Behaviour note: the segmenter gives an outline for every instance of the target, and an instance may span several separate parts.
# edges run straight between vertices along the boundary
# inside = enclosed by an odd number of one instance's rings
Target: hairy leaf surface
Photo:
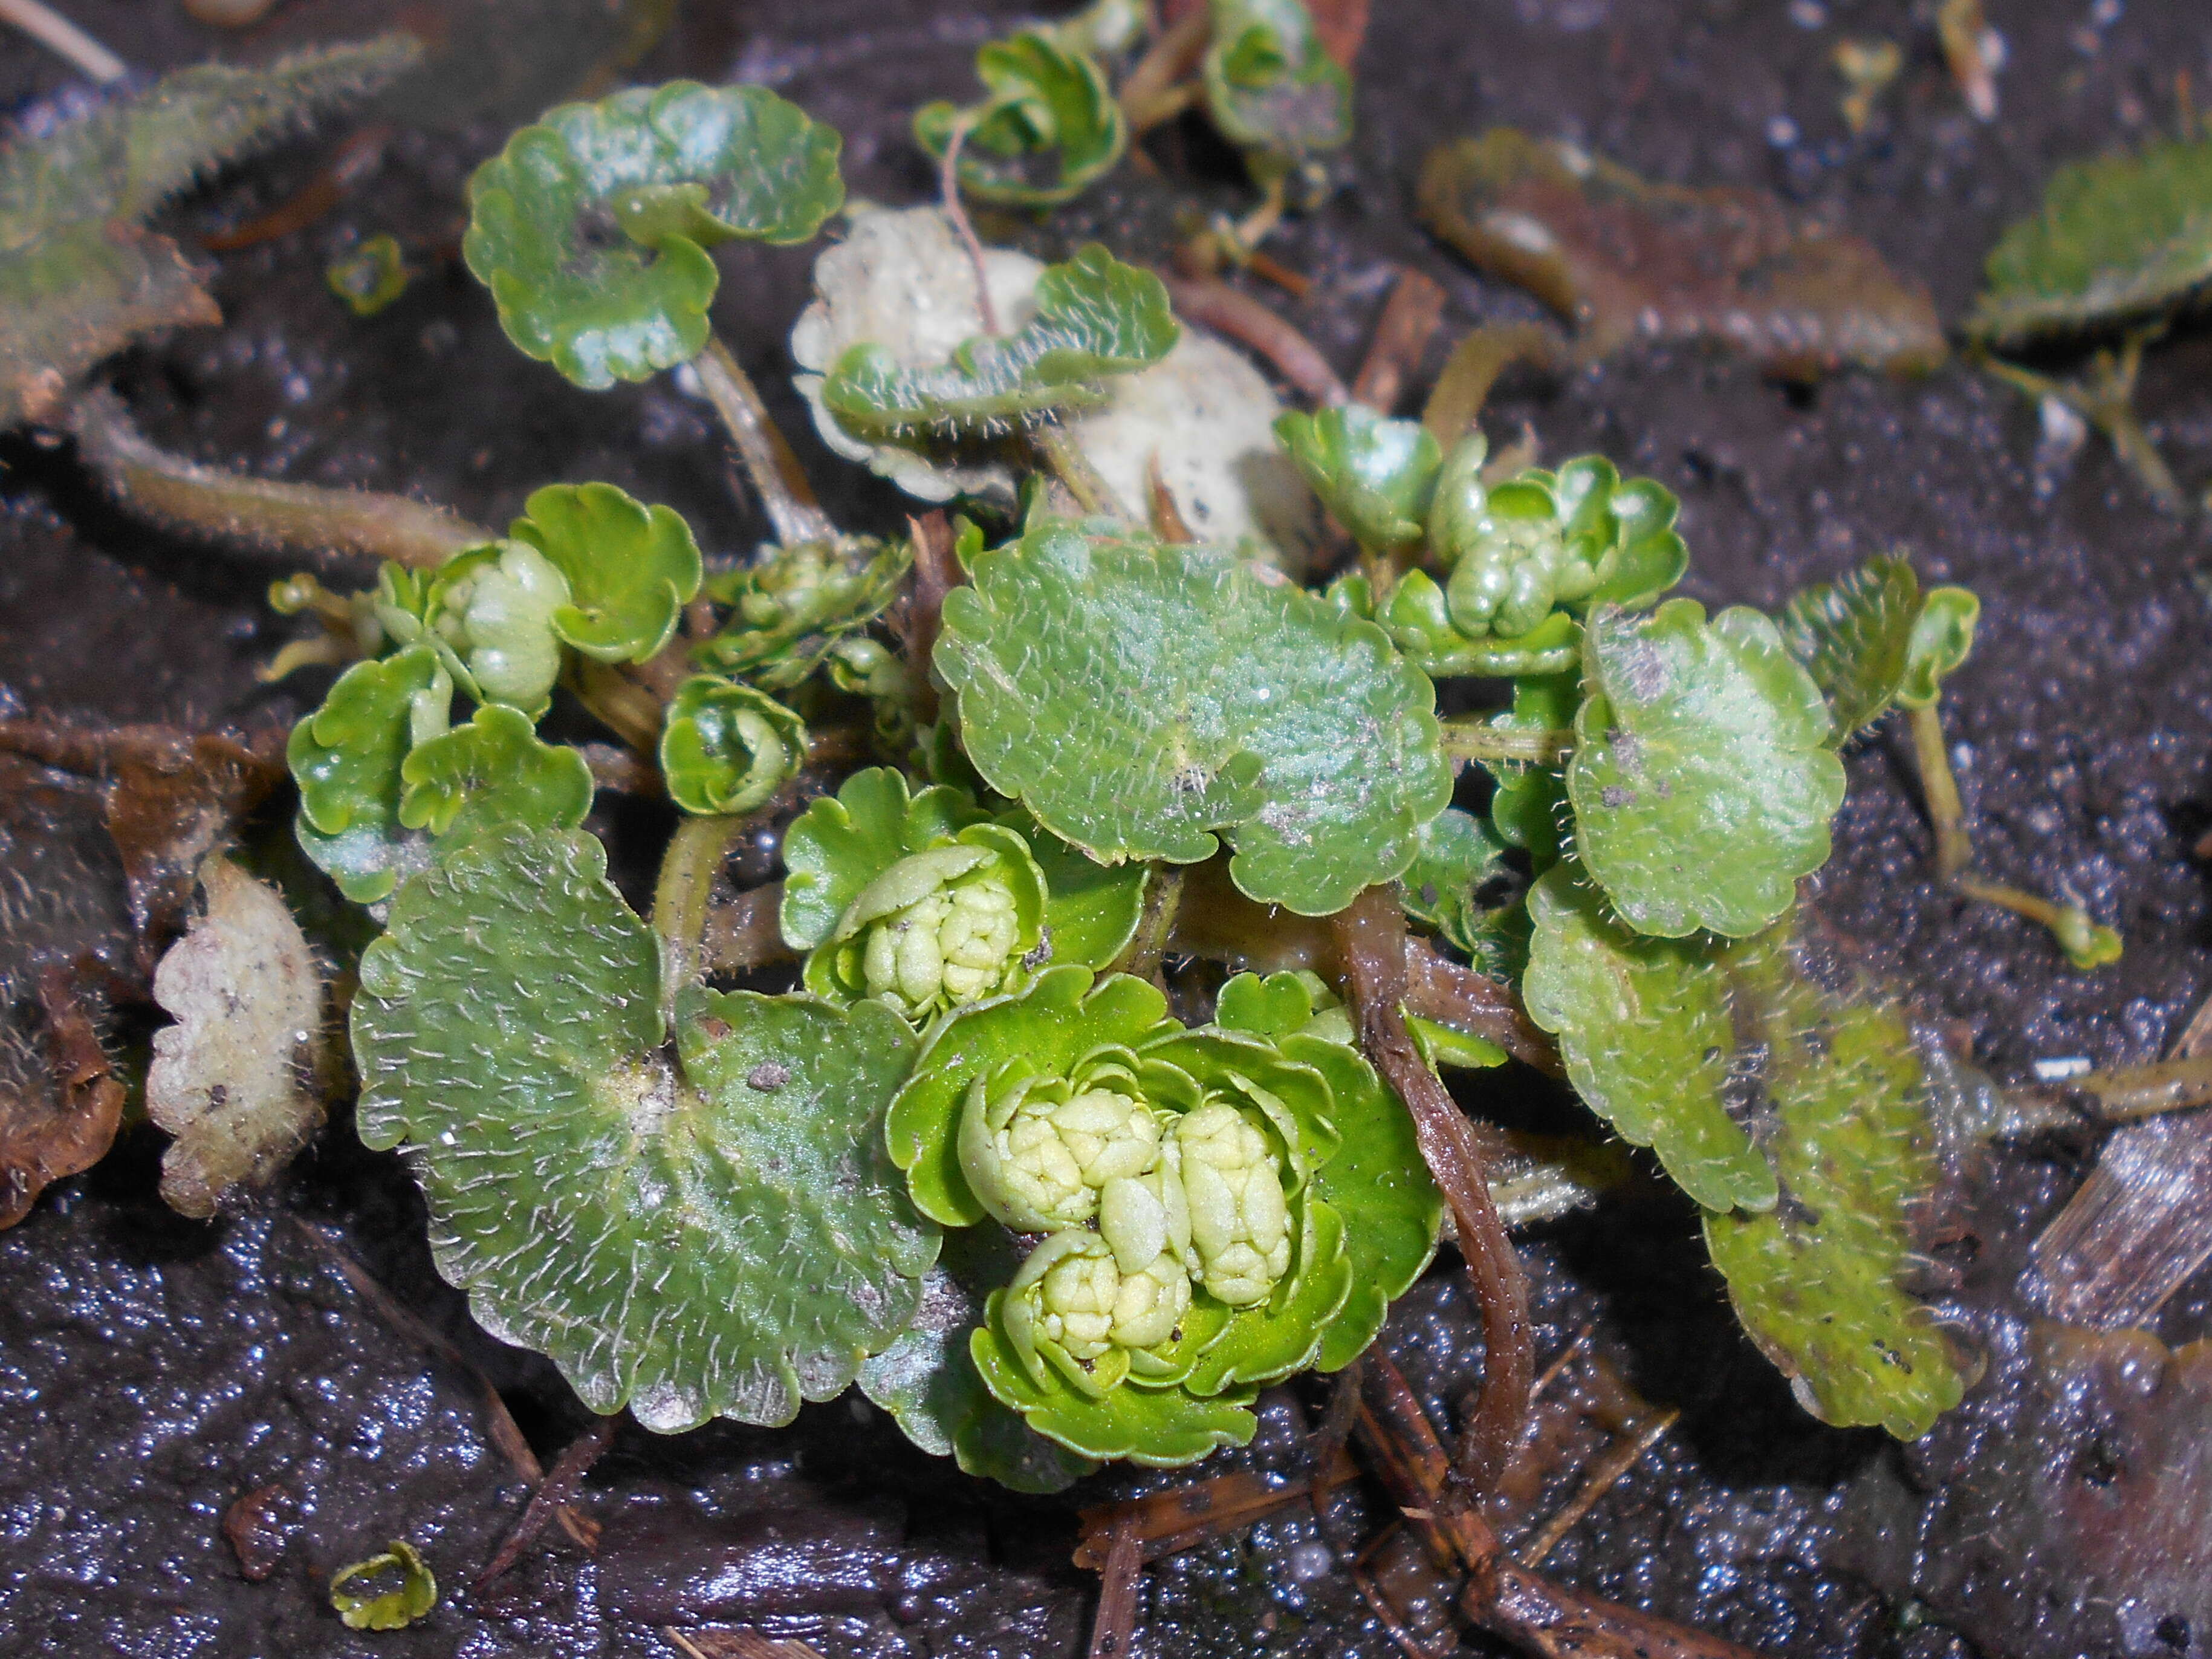
[[[1839,743],[1869,725],[1893,705],[1923,706],[1935,701],[1941,680],[1963,661],[1971,647],[1979,609],[1976,597],[1963,588],[1946,586],[1923,592],[1910,561],[1893,556],[1878,557],[1830,584],[1815,585],[1793,596],[1778,620],[1784,644],[1826,696],[1832,716],[1832,742]]]
[[[1421,828],[1449,802],[1450,785],[1428,680],[1395,653],[1378,630],[1216,550],[1118,538],[1048,522],[977,562],[972,585],[949,595],[935,663],[960,693],[963,740],[977,769],[996,790],[1020,798],[1044,826],[1102,860],[1204,860],[1224,837],[1236,850],[1231,876],[1248,896],[1311,915],[1333,913],[1364,886],[1396,878],[1413,860]]]
[[[1844,796],[1844,768],[1826,745],[1830,716],[1816,685],[1786,651],[1772,622],[1744,606],[1729,609],[1709,623],[1697,602],[1677,599],[1644,619],[1607,611],[1593,615],[1585,633],[1585,699],[1576,718],[1577,744],[1565,775],[1581,855],[1622,915],[1638,932],[1674,937],[1704,928],[1734,937],[1756,932],[1790,908],[1797,880],[1825,864],[1831,849],[1829,821]]]
[[[605,852],[592,837],[507,828],[447,851],[393,901],[390,932],[364,955],[352,1036],[364,1081],[358,1121],[364,1141],[378,1148],[405,1144],[428,1206],[434,1259],[489,1330],[549,1354],[594,1410],[629,1406],[647,1427],[674,1431],[720,1414],[772,1425],[848,1385],[865,1355],[887,1346],[911,1319],[939,1236],[914,1210],[882,1146],[883,1110],[908,1067],[912,1037],[895,1014],[874,1003],[843,1011],[811,1000],[688,990],[677,1000],[674,1059],[665,1046],[659,943],[605,878]]]

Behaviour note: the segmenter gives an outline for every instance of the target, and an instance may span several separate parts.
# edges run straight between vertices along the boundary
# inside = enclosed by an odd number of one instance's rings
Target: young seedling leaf
[[[685,811],[706,815],[745,813],[763,806],[805,767],[808,742],[806,726],[797,714],[764,692],[710,674],[685,679],[670,703],[659,745],[659,760],[671,799]]]
[[[1576,718],[1577,746],[1565,774],[1581,856],[1623,918],[1639,933],[1677,938],[1703,928],[1735,938],[1757,932],[1790,907],[1797,880],[1825,864],[1831,849],[1829,823],[1844,793],[1844,768],[1826,744],[1831,719],[1816,684],[1784,648],[1774,623],[1748,607],[1730,608],[1709,623],[1697,602],[1676,599],[1643,619],[1610,610],[1593,614],[1585,634],[1586,697]]]
[[[720,1413],[764,1425],[789,1421],[802,1401],[830,1398],[908,1324],[938,1241],[881,1149],[884,1107],[908,1069],[913,1039],[902,1022],[878,1003],[844,1011],[812,1000],[685,988],[676,1001],[673,1060],[662,1018],[659,944],[606,879],[605,852],[592,837],[503,827],[447,849],[393,900],[389,932],[364,954],[352,1038],[363,1079],[359,1129],[371,1146],[404,1145],[428,1202],[435,1261],[489,1331],[548,1354],[595,1411],[629,1407],[645,1426],[672,1432]]]
[[[1984,286],[1968,325],[1974,333],[1999,345],[2015,345],[2039,336],[2104,325],[2177,306],[2212,278],[2212,136],[2153,143],[2136,152],[2069,164],[2051,175],[2038,213],[2009,227],[1988,256]]]
[[[1962,662],[1971,647],[1979,604],[1967,590],[1948,586],[1923,592],[1909,560],[1888,555],[1875,559],[1831,584],[1816,585],[1792,596],[1779,621],[1784,644],[1811,676],[1828,701],[1832,720],[1832,743],[1840,743],[1871,724],[1893,705],[1923,706],[1935,699],[1941,679]]]
[[[1090,244],[1068,261],[1046,268],[1036,284],[1033,317],[1012,335],[970,337],[938,367],[907,367],[880,345],[864,342],[848,349],[830,370],[819,392],[824,405],[853,437],[869,441],[997,436],[1057,411],[1097,406],[1106,400],[1105,380],[1158,362],[1176,343],[1180,331],[1158,276],[1117,260],[1100,245]]]
[[[355,251],[325,267],[325,285],[358,317],[365,319],[380,313],[404,295],[411,278],[400,243],[388,233],[367,238]]]
[[[520,131],[470,179],[471,222],[462,248],[471,270],[491,289],[505,331],[520,349],[587,389],[642,379],[695,356],[708,337],[707,312],[719,278],[706,248],[739,237],[781,245],[806,241],[843,203],[839,135],[761,86],[711,87],[680,81],[556,107]]]
[[[134,99],[110,104],[36,139],[20,139],[0,150],[0,428],[51,417],[87,370],[140,334],[162,328],[221,321],[219,311],[201,284],[204,274],[170,238],[144,229],[143,222],[168,200],[221,165],[286,136],[314,113],[368,93],[416,64],[421,50],[410,36],[395,34],[367,42],[306,50],[258,68],[209,64],[173,72]]]
[[[1015,544],[978,558],[972,584],[949,595],[935,663],[960,693],[963,743],[991,787],[1020,799],[1042,825],[1105,863],[1149,858],[1189,864],[1211,857],[1224,837],[1237,849],[1231,876],[1248,896],[1310,915],[1332,914],[1364,887],[1397,877],[1415,856],[1420,828],[1448,803],[1450,784],[1427,679],[1398,657],[1379,631],[1216,549],[1161,544],[1047,520]]]
[[[385,1631],[404,1629],[430,1613],[439,1596],[435,1577],[418,1551],[405,1540],[392,1540],[382,1553],[342,1568],[330,1577],[330,1601],[346,1627],[355,1630]]]
[[[1278,437],[1311,487],[1337,520],[1364,547],[1396,554],[1419,545],[1443,456],[1437,441],[1418,421],[1389,419],[1363,404],[1351,404],[1306,414],[1286,413],[1274,423]]]
[[[1035,1493],[1058,1492],[1097,1468],[1039,1434],[986,1389],[970,1353],[971,1334],[981,1324],[985,1300],[993,1287],[1008,1283],[1019,1266],[1020,1255],[1011,1237],[995,1224],[956,1230],[946,1234],[939,1261],[925,1275],[921,1304],[909,1328],[887,1349],[863,1362],[857,1382],[868,1398],[891,1414],[911,1442],[933,1455],[954,1457],[963,1473],[993,1479],[1015,1491]]]
[[[591,808],[593,787],[590,769],[576,749],[541,742],[527,716],[503,704],[479,707],[470,722],[416,744],[400,763],[402,788],[397,820],[404,828],[460,839],[494,824],[514,823],[550,830],[579,828]]]
[[[672,636],[684,606],[697,593],[703,575],[701,557],[688,526],[674,510],[662,505],[645,506],[610,483],[542,487],[527,499],[525,516],[512,524],[509,536],[534,548],[559,568],[569,586],[571,602],[552,611],[553,631],[564,641],[601,662],[644,661],[659,652]]]
[[[1918,1437],[1963,1396],[1965,1380],[1957,1353],[1929,1312],[1902,1288],[1916,1261],[1915,1219],[1939,1182],[1926,1073],[1907,1024],[1893,1006],[1825,990],[1803,962],[1803,948],[1779,937],[1729,947],[1741,1060],[1756,1060],[1773,1118],[1765,1139],[1784,1199],[1766,1213],[1707,1212],[1706,1242],[1746,1330],[1789,1377],[1800,1403],[1830,1424],[1880,1425],[1902,1440]]]
[[[1742,1091],[1733,1068],[1736,1042],[1727,970],[1710,939],[1656,939],[1634,933],[1612,914],[1602,895],[1565,866],[1554,866],[1531,890],[1528,906],[1534,927],[1522,993],[1532,1019],[1559,1036],[1570,1079],[1583,1099],[1627,1140],[1653,1149],[1677,1184],[1708,1209],[1764,1211],[1774,1206],[1778,1191],[1774,1174],[1730,1109]]]
[[[414,745],[447,729],[452,682],[436,653],[428,646],[413,646],[390,658],[356,664],[336,681],[321,708],[295,726],[288,744],[288,761],[301,798],[296,833],[303,850],[356,902],[373,903],[390,895],[403,871],[407,826],[401,822],[402,765]]]
[[[324,973],[280,894],[216,852],[200,867],[205,909],[162,957],[154,976],[154,998],[177,1023],[155,1033],[145,1088],[148,1115],[176,1139],[163,1157],[162,1196],[179,1213],[204,1219],[214,1215],[226,1194],[239,1184],[263,1185],[285,1165],[325,1120],[320,1079],[324,1012]]]
[[[1352,129],[1352,88],[1350,76],[1324,49],[1304,0],[1208,0],[1213,32],[1201,66],[1209,117],[1224,137],[1247,152],[1262,181],[1314,154],[1340,148],[1350,140]]]
[[[968,128],[958,168],[961,188],[981,200],[1011,205],[1048,206],[1068,201],[1113,168],[1127,147],[1127,124],[1103,70],[1092,57],[1070,49],[1042,31],[1026,30],[981,46],[976,58],[977,75],[991,93],[985,103],[963,109],[939,100],[916,111],[913,125],[916,141],[941,161],[957,127]]]
[[[886,542],[854,536],[830,543],[806,542],[766,550],[755,565],[708,579],[707,597],[732,609],[730,622],[695,653],[701,664],[771,691],[788,690],[811,676],[838,645],[872,624],[891,604],[912,562],[911,544],[904,537]]]
[[[1478,903],[1476,894],[1488,882],[1502,873],[1506,846],[1489,820],[1449,807],[1423,827],[1415,858],[1401,876],[1401,902],[1409,916],[1435,929],[1439,937],[1466,955],[1480,957],[1486,953],[1493,913]]]

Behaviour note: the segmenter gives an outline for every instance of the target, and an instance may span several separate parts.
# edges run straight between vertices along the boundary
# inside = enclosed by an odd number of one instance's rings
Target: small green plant
[[[1356,1360],[1434,1255],[1449,1196],[1463,1257],[1509,1251],[1433,1069],[1480,1073],[1544,1048],[1516,1014],[1486,1026],[1468,1008],[1526,1006],[1587,1106],[1689,1195],[1746,1328],[1822,1417],[1916,1435],[1960,1396],[1961,1360],[1908,1285],[1916,1208],[1936,1182],[1924,1064],[1901,1015],[1815,957],[1796,906],[1829,853],[1847,743],[1900,707],[1924,756],[1942,682],[1968,655],[1978,607],[1887,557],[1765,614],[1668,597],[1689,563],[1672,494],[1594,455],[1501,474],[1483,445],[1353,404],[1274,419],[1268,462],[1349,532],[1358,564],[1319,588],[1292,580],[1256,535],[1227,546],[1194,536],[1156,470],[1139,503],[1106,483],[1103,422],[1155,454],[1194,347],[1161,279],[1093,243],[1050,267],[979,246],[957,209],[867,214],[816,264],[821,297],[793,338],[818,423],[839,451],[968,514],[866,536],[830,522],[707,314],[722,240],[805,241],[842,206],[838,135],[764,88],[674,83],[553,109],[478,170],[465,251],[519,349],[588,388],[690,364],[726,425],[774,534],[744,559],[710,558],[679,516],[601,482],[548,485],[511,526],[390,562],[359,594],[294,577],[275,597],[325,630],[285,658],[343,669],[289,740],[300,846],[375,923],[349,1015],[362,1139],[404,1152],[425,1195],[436,1263],[491,1333],[549,1355],[590,1407],[672,1431],[720,1416],[770,1425],[857,1384],[926,1449],[1025,1491],[1054,1490],[1109,1458],[1171,1467],[1250,1439],[1261,1388]],[[1106,9],[983,50],[984,103],[924,109],[915,129],[961,189],[1028,208],[1061,202],[1110,168],[1138,122],[1108,89],[1127,36]],[[1349,131],[1350,84],[1295,0],[1215,0],[1192,89],[1279,207]],[[611,881],[601,787],[673,808],[647,915]],[[738,844],[780,851],[781,890],[727,890]],[[1440,718],[1437,680],[1491,679],[1494,713]],[[1929,783],[1947,860],[1963,834],[1947,770]],[[2106,948],[2085,915],[2061,937],[2085,961]],[[1414,1006],[1413,969],[1462,994]],[[1489,784],[1455,808],[1455,774],[1473,764]]]

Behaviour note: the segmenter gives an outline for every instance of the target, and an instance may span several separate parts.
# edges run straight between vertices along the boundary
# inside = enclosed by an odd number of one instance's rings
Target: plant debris
[[[176,1138],[163,1159],[162,1196],[179,1212],[201,1219],[213,1216],[235,1187],[266,1185],[322,1124],[331,1065],[323,1042],[326,1015],[324,973],[279,892],[216,852],[200,865],[198,878],[205,910],[163,957],[154,975],[153,996],[177,1023],[156,1034],[146,1085],[147,1110],[155,1123]]]
[[[1577,330],[1577,351],[1586,361],[1606,357],[1633,341],[1712,340],[1732,346],[1787,378],[1811,378],[1846,365],[1912,374],[1930,370],[1946,355],[1942,329],[1924,284],[1893,272],[1871,245],[1853,234],[1795,223],[1777,199],[1735,188],[1693,189],[1650,181],[1567,143],[1501,128],[1438,147],[1422,166],[1419,210],[1433,231],[1480,268],[1528,289]]]

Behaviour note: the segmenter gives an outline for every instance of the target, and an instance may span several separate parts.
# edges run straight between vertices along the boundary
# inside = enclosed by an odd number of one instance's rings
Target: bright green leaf
[[[847,777],[836,796],[819,796],[787,829],[782,854],[787,870],[780,918],[784,940],[797,950],[811,950],[826,942],[861,890],[901,860],[952,837],[988,817],[963,791],[939,784],[911,794],[904,775],[890,768],[870,768]]]
[[[1434,928],[1441,938],[1468,956],[1482,955],[1491,914],[1476,902],[1476,892],[1501,872],[1506,846],[1489,821],[1449,807],[1423,827],[1416,856],[1401,878],[1401,902],[1409,916]]]
[[[1012,205],[1046,206],[1068,201],[1113,168],[1127,147],[1127,125],[1103,72],[1091,57],[1068,50],[1044,33],[1028,29],[981,47],[976,58],[977,74],[991,93],[985,104],[963,110],[940,100],[916,111],[913,125],[917,143],[941,162],[957,124],[970,125],[959,163],[961,188],[981,200]]]
[[[594,103],[562,104],[519,132],[470,179],[471,222],[462,247],[470,268],[492,291],[505,331],[520,349],[587,389],[643,379],[697,355],[709,334],[707,313],[719,276],[705,248],[737,236],[784,245],[807,240],[843,202],[839,135],[761,86],[712,87],[684,81],[624,90]]]
[[[1831,742],[1840,742],[1869,725],[1893,705],[1915,706],[1934,702],[1941,679],[1962,662],[1971,647],[1979,605],[1972,593],[1957,587],[1937,588],[1923,594],[1911,563],[1902,557],[1882,556],[1829,584],[1816,585],[1792,596],[1779,621],[1784,642],[1827,698],[1832,718]]]
[[[2212,278],[2212,137],[2152,143],[2139,151],[2067,165],[2051,177],[2039,213],[2009,228],[1987,257],[1985,289],[1977,301],[1969,325],[1977,335],[2010,345],[2039,335],[2105,325],[2176,304]]]
[[[1580,854],[1622,916],[1639,933],[1675,937],[1704,928],[1734,937],[1755,933],[1790,907],[1796,881],[1825,864],[1831,849],[1829,821],[1844,796],[1844,768],[1826,745],[1830,717],[1817,686],[1786,650],[1772,622],[1747,607],[1731,608],[1709,623],[1697,602],[1677,599],[1644,619],[1611,611],[1593,614],[1585,634],[1586,697],[1576,718],[1577,745],[1565,775]]]
[[[589,767],[576,749],[542,743],[527,717],[508,706],[492,704],[478,708],[471,722],[423,741],[407,753],[399,768],[403,787],[398,816],[399,824],[438,836],[465,837],[493,824],[511,823],[551,830],[579,828],[591,808],[594,786]]]
[[[657,653],[671,639],[684,605],[697,593],[703,574],[700,555],[685,520],[665,505],[645,506],[610,483],[542,487],[527,499],[525,516],[510,526],[510,537],[534,547],[560,569],[570,588],[571,602],[551,613],[558,637],[598,660],[642,662]]]
[[[790,1421],[802,1400],[830,1398],[908,1324],[939,1241],[882,1151],[884,1110],[910,1064],[912,1038],[902,1020],[873,1002],[844,1011],[811,999],[685,990],[678,1000],[672,1059],[661,1013],[659,944],[606,879],[605,851],[588,836],[498,828],[449,849],[393,900],[389,932],[364,954],[353,1018],[362,1139],[379,1149],[405,1143],[429,1211],[434,1260],[489,1331],[548,1354],[593,1410],[629,1407],[645,1426],[672,1432],[720,1413],[764,1425]]]
[[[322,707],[295,726],[288,744],[288,761],[301,796],[296,833],[303,850],[356,902],[373,903],[390,895],[401,872],[406,827],[400,820],[404,761],[415,744],[445,730],[450,706],[452,683],[434,650],[417,645],[386,659],[357,663],[335,682]]]
[[[1419,421],[1389,419],[1362,404],[1322,408],[1311,415],[1288,413],[1273,423],[1277,436],[1322,502],[1362,546],[1397,554],[1419,544],[1443,455],[1437,441]]]
[[[395,237],[386,233],[368,238],[349,254],[325,267],[325,285],[359,317],[367,318],[380,313],[404,295],[410,279],[403,249]]]
[[[1422,672],[1437,678],[1465,677],[1510,678],[1556,674],[1574,667],[1581,660],[1582,624],[1566,610],[1552,611],[1531,630],[1516,637],[1466,635],[1452,621],[1447,593],[1426,572],[1418,569],[1408,572],[1396,585],[1374,618]]]
[[[908,540],[849,537],[830,543],[810,542],[767,549],[753,566],[708,579],[707,596],[732,611],[721,632],[694,651],[701,664],[771,691],[787,690],[813,674],[839,643],[873,623],[892,603],[913,559]]]
[[[417,1550],[405,1540],[392,1540],[383,1553],[339,1569],[330,1577],[330,1601],[348,1629],[385,1631],[403,1629],[427,1615],[436,1604],[438,1591],[434,1576]],[[356,1586],[356,1578],[370,1581]]]
[[[426,585],[417,589],[397,567],[387,564],[380,578],[377,615],[388,633],[410,642],[419,637],[439,648],[458,682],[478,701],[505,702],[534,716],[543,714],[562,663],[556,617],[572,603],[572,590],[558,566],[527,542],[507,540],[463,550],[441,566]]]
[[[850,347],[830,370],[820,391],[823,404],[851,435],[869,441],[1000,435],[1054,411],[1096,406],[1106,398],[1101,381],[1158,362],[1181,335],[1164,286],[1155,275],[1117,260],[1103,246],[1091,243],[1066,262],[1048,267],[1036,283],[1034,317],[1014,334],[969,339],[942,367],[904,368],[883,348],[866,342]]]
[[[1677,1184],[1709,1209],[1768,1210],[1778,1195],[1775,1177],[1729,1108],[1743,1104],[1731,1067],[1736,1044],[1728,975],[1710,939],[1656,939],[1632,933],[1611,915],[1601,896],[1565,866],[1554,866],[1533,888],[1528,905],[1534,925],[1522,994],[1533,1020],[1558,1036],[1570,1079],[1583,1099],[1630,1142],[1653,1148]]]
[[[684,681],[668,707],[658,754],[670,797],[684,811],[706,815],[745,813],[763,805],[805,767],[808,742],[807,730],[799,715],[763,692],[714,676],[696,676]]]
[[[1396,878],[1415,856],[1420,828],[1448,803],[1451,786],[1427,679],[1397,657],[1377,630],[1219,550],[1101,535],[1068,524],[1042,522],[1012,545],[978,557],[973,585],[948,595],[935,664],[959,692],[963,743],[991,787],[1020,799],[1044,826],[1103,861],[1154,858],[1189,864],[1212,855],[1222,836],[1237,849],[1231,876],[1248,896],[1311,915],[1333,913],[1364,886]]]

